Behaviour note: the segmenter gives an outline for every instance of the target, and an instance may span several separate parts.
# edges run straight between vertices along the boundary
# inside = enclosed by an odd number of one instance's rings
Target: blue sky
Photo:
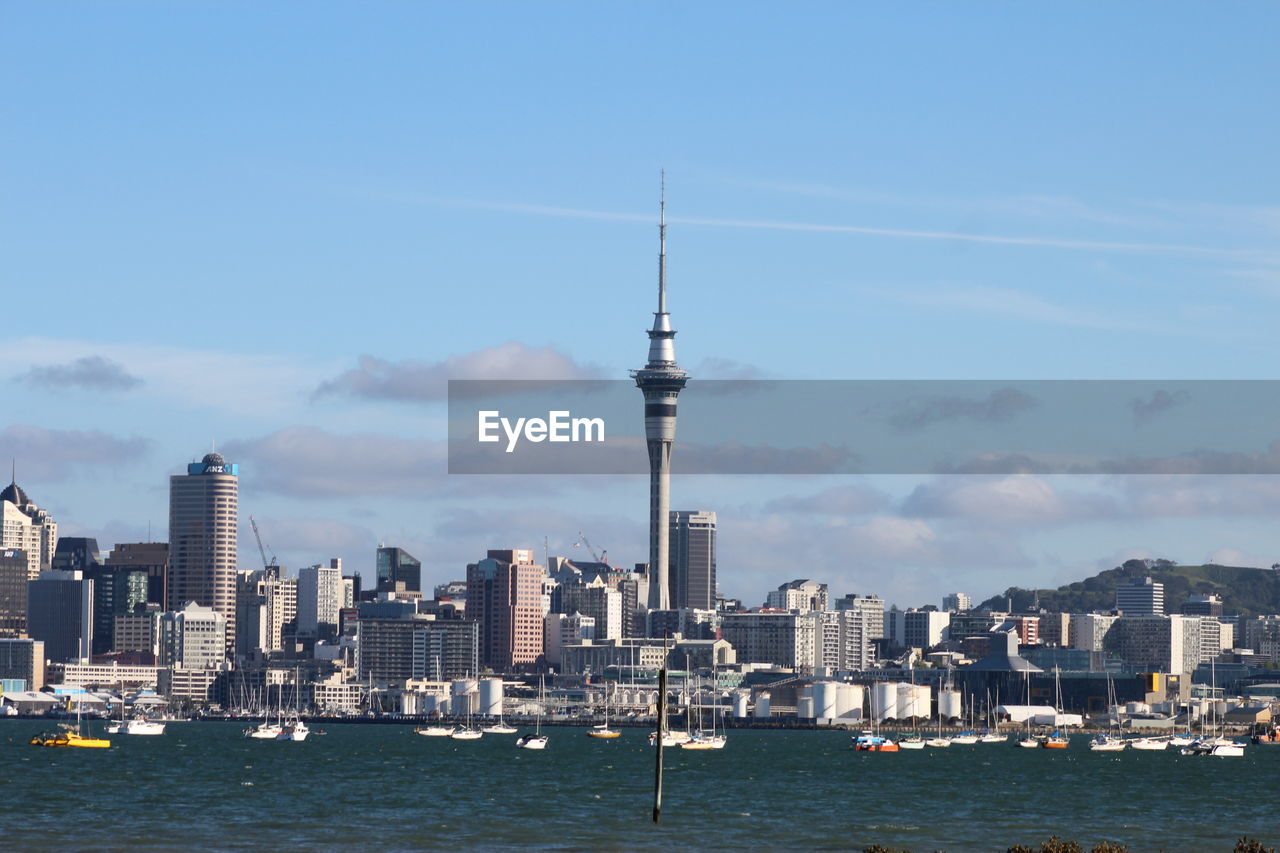
[[[442,474],[443,407],[430,387],[445,376],[622,376],[644,358],[655,281],[657,171],[667,168],[671,303],[681,361],[697,375],[805,378],[1274,378],[1280,345],[1272,327],[1280,291],[1280,207],[1277,203],[1274,4],[1186,4],[423,4],[121,2],[0,5],[0,140],[6,317],[0,451],[17,459],[19,482],[72,533],[98,536],[102,544],[164,534],[168,477],[215,442],[242,462],[243,564],[255,563],[248,514],[292,567],[338,556],[367,571],[378,540],[409,547],[442,582],[490,547],[541,544],[563,552],[582,529],[619,563],[645,559],[646,482],[460,480]],[[950,478],[703,478],[678,481],[674,502],[721,512],[721,589],[757,602],[778,582],[806,575],[910,605],[958,588],[982,598],[1015,583],[1058,584],[1137,553],[1265,564],[1280,558],[1272,528],[1280,493],[1266,478]],[[413,391],[393,399],[355,381],[368,374],[412,379]]]

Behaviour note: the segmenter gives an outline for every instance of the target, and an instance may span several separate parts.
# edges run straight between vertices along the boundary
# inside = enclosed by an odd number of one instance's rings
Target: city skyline
[[[340,557],[371,585],[376,544],[402,547],[423,562],[423,586],[454,579],[490,548],[550,548],[566,555],[581,530],[623,566],[647,559],[646,472],[620,479],[447,477],[444,472],[444,378],[626,378],[652,297],[652,184],[665,165],[675,215],[668,220],[684,363],[697,378],[1270,378],[1279,353],[1270,328],[1280,271],[1272,155],[1278,119],[1264,108],[1277,61],[1265,42],[1280,13],[1262,6],[1226,18],[1190,5],[1138,4],[1119,9],[932,9],[928,23],[891,9],[746,8],[730,22],[713,7],[681,10],[676,28],[663,7],[507,9],[498,23],[469,9],[401,9],[363,18],[333,6],[281,6],[236,16],[199,8],[8,7],[3,67],[23,82],[3,100],[15,130],[0,145],[13,170],[0,213],[13,247],[5,278],[34,316],[0,343],[8,407],[0,426],[0,456],[16,459],[16,482],[71,535],[112,543],[167,539],[167,478],[214,449],[241,464],[240,568],[258,566],[248,515],[290,570]],[[792,576],[818,576],[839,592],[873,593],[907,606],[962,588],[978,601],[1013,584],[1055,586],[1139,556],[1266,566],[1280,558],[1271,521],[1280,510],[1280,487],[1266,477],[674,477],[671,508],[716,511],[720,590],[750,602]]]

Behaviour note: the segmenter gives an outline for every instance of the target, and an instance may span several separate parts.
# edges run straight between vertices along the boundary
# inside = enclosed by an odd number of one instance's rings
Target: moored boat
[[[867,732],[853,737],[853,748],[857,751],[892,752],[900,751],[897,743],[888,738]]]
[[[30,739],[29,744],[47,747],[93,748],[108,748],[112,745],[110,739],[83,736],[75,731],[68,730],[55,733],[41,733]]]
[[[1111,735],[1099,734],[1092,739],[1089,745],[1090,751],[1122,751],[1127,747],[1127,743],[1124,739]]]
[[[1130,740],[1128,743],[1129,748],[1142,751],[1160,751],[1164,750],[1169,746],[1170,742],[1169,738],[1153,737],[1140,737]]]
[[[1056,731],[1051,735],[1041,742],[1041,747],[1048,749],[1064,749],[1068,748],[1070,743],[1069,736],[1064,735]]]

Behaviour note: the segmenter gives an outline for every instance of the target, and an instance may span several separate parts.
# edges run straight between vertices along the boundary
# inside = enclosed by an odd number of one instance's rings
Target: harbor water
[[[47,726],[35,720],[4,720],[0,722],[0,838],[7,850],[334,850],[535,849],[556,850],[735,849],[860,849],[874,844],[915,851],[997,851],[1018,843],[1035,847],[1054,834],[1091,846],[1101,840],[1119,841],[1135,851],[1229,851],[1242,835],[1274,846],[1280,839],[1274,792],[1280,788],[1280,747],[1250,746],[1242,758],[1195,757],[1165,752],[1091,753],[1082,735],[1063,751],[1016,749],[1011,742],[894,753],[851,751],[848,731],[730,730],[728,747],[714,751],[667,750],[662,824],[651,823],[654,760],[644,729],[625,729],[618,740],[589,739],[582,728],[546,728],[551,743],[544,752],[515,749],[513,736],[490,735],[472,742],[417,736],[409,725],[313,724],[326,731],[300,744],[244,739],[241,724],[214,722],[173,722],[160,737],[114,736],[109,750],[48,749],[27,745],[29,737]]]

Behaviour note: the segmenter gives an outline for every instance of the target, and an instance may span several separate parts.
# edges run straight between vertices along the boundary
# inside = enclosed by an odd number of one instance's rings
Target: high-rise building
[[[674,344],[674,335],[666,305],[665,189],[660,206],[660,244],[658,286],[658,307],[652,329],[648,333],[650,343],[646,367],[631,373],[644,398],[646,441],[650,466],[649,585],[648,605],[650,609],[671,609],[670,545],[669,540],[670,464],[676,429],[676,399],[688,380],[688,373],[677,366]]]
[[[972,604],[970,596],[964,593],[956,592],[944,596],[942,600],[942,609],[946,611],[955,612],[967,611],[971,609]]]
[[[768,591],[765,606],[772,609],[793,610],[804,612],[828,609],[829,596],[828,585],[807,579],[798,579],[780,585],[777,590]]]
[[[39,691],[44,685],[46,659],[43,641],[26,638],[0,638],[0,680],[19,680],[25,683],[25,689]]]
[[[479,670],[479,625],[475,622],[456,620],[438,621],[419,615],[391,618],[380,615],[362,616],[357,620],[358,677],[384,684],[411,679],[449,680],[475,676]]]
[[[558,612],[564,614],[578,614],[590,618],[593,631],[591,638],[599,640],[620,639],[625,636],[624,627],[623,596],[618,590],[610,587],[598,576],[588,581],[562,584],[557,588]]]
[[[297,633],[324,639],[336,635],[338,626],[338,614],[343,604],[341,567],[315,565],[299,569],[297,584]]]
[[[542,590],[545,568],[534,562],[533,551],[528,549],[488,550],[487,557],[467,567],[467,596],[466,619],[479,623],[479,646],[481,666],[490,668],[496,672],[511,672],[517,667],[535,663],[543,652],[543,625]]]
[[[190,670],[206,670],[220,668],[226,657],[226,620],[222,613],[213,608],[190,602],[178,611],[164,613],[159,620],[160,634],[161,665]]]
[[[26,631],[28,564],[26,553],[18,549],[0,549],[0,636],[14,637],[24,635]]]
[[[672,609],[690,608],[701,609],[714,609],[717,592],[716,581],[716,513],[708,511],[672,511],[669,516],[669,572],[671,604]]]
[[[721,635],[736,651],[738,663],[770,663],[776,666],[804,670],[812,667],[815,655],[815,622],[809,615],[790,612],[737,612],[722,614]]]
[[[814,666],[836,671],[860,671],[870,668],[874,660],[873,633],[879,633],[883,620],[871,610],[854,608],[838,610],[812,610],[807,613],[814,625]]]
[[[544,645],[547,664],[558,669],[562,664],[562,649],[567,646],[578,645],[586,641],[594,641],[596,621],[593,617],[576,612],[567,614],[552,612],[545,617]]]
[[[169,544],[165,542],[144,542],[140,543],[117,543],[105,559],[106,565],[117,571],[144,571],[147,577],[147,601],[163,608],[168,605],[167,586],[169,570]]]
[[[27,584],[27,629],[30,637],[44,642],[48,660],[59,662],[87,661],[91,657],[94,625],[93,612],[94,582],[84,578],[82,572],[50,570],[41,573]]]
[[[57,525],[48,512],[35,505],[14,481],[0,492],[0,548],[22,550],[28,559],[28,580],[33,579],[40,571],[51,568],[57,540]]]
[[[236,615],[238,512],[238,465],[228,462],[218,453],[208,453],[200,462],[188,465],[187,474],[171,476],[169,528],[170,562],[167,611],[179,611],[190,602],[212,608],[223,616],[226,625],[227,653],[234,654]]]
[[[874,640],[883,638],[887,636],[885,628],[885,607],[883,599],[875,595],[870,594],[862,596],[850,593],[834,601],[833,610],[860,610],[866,612],[869,620],[867,629],[869,639]]]
[[[1118,583],[1116,589],[1116,609],[1126,616],[1151,615],[1160,615],[1164,613],[1164,592],[1162,583],[1154,582],[1150,576]]]
[[[421,595],[421,562],[403,549],[396,547],[378,546],[376,553],[376,592],[392,592],[402,597],[413,597],[414,594]]]
[[[127,577],[119,585],[110,569],[105,566],[101,557],[96,539],[84,537],[62,537],[58,540],[51,567],[55,570],[81,572],[85,579],[93,581],[94,597],[93,607],[94,617],[94,627],[93,654],[102,654],[113,649],[114,620],[117,613],[116,594],[118,590],[127,597],[129,593]],[[120,610],[127,609],[128,601],[122,601]]]
[[[947,630],[951,620],[951,614],[946,612],[910,609],[906,611],[899,611],[892,613],[893,619],[891,638],[894,645],[902,647],[927,649],[941,642],[947,637]]]

